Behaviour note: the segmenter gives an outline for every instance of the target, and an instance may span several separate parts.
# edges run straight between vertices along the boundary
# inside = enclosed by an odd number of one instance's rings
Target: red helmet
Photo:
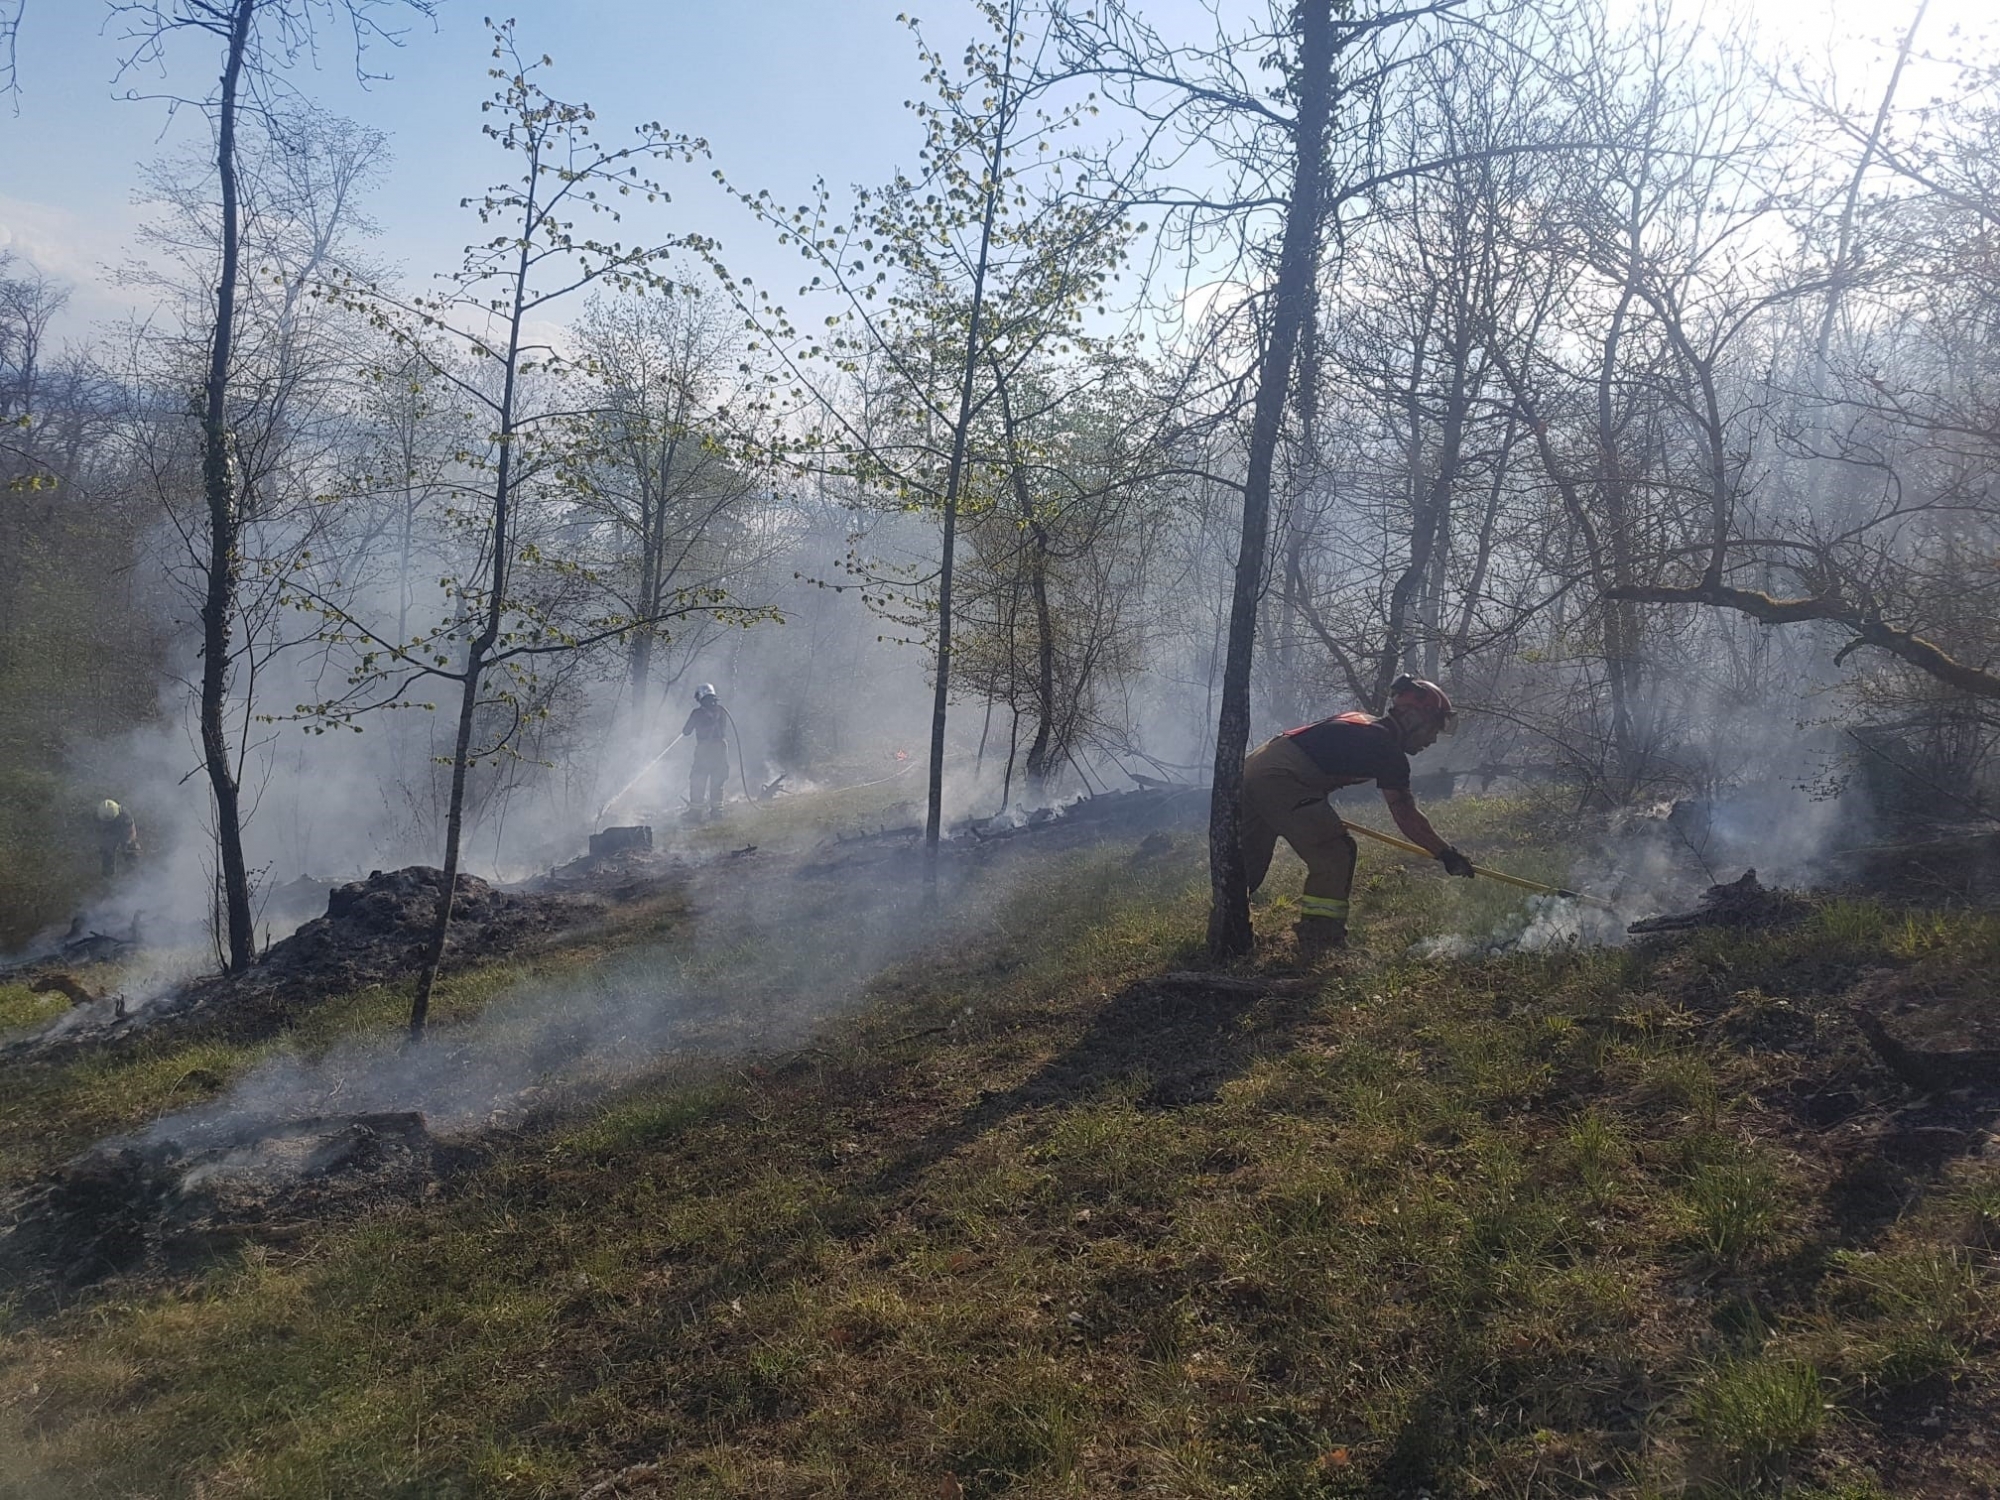
[[[1428,680],[1405,674],[1395,679],[1390,688],[1392,707],[1412,707],[1435,719],[1442,734],[1451,734],[1456,728],[1455,710],[1449,698],[1439,686]]]

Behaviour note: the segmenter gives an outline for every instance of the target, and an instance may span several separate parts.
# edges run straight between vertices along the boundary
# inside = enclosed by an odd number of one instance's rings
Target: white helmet
[[[705,683],[698,686],[695,692],[695,697],[698,703],[704,702],[717,698],[717,693],[713,684]]]
[[[121,814],[121,807],[115,800],[105,799],[97,807],[95,811],[96,819],[101,822],[110,822],[116,820]]]

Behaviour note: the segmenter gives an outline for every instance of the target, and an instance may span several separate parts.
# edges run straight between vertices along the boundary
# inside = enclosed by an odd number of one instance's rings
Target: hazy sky
[[[886,165],[911,157],[911,122],[902,104],[918,78],[910,40],[894,5],[815,0],[505,0],[443,0],[435,26],[418,20],[399,49],[373,48],[368,65],[395,76],[359,88],[344,37],[328,36],[318,67],[297,70],[295,84],[328,108],[388,131],[396,158],[388,178],[366,206],[385,230],[378,250],[416,275],[450,267],[476,226],[457,200],[507,176],[509,161],[479,135],[479,105],[492,91],[484,13],[514,16],[523,50],[549,52],[558,64],[542,81],[561,97],[591,101],[608,136],[646,119],[710,139],[719,165],[744,182],[796,197],[823,171],[837,180],[880,177]],[[124,47],[103,22],[102,0],[30,0],[19,53],[22,87],[18,116],[0,118],[0,241],[74,282],[94,313],[118,304],[115,288],[89,296],[100,263],[119,259],[141,212],[132,202],[137,166],[194,121],[170,127],[163,103],[114,98],[112,76]],[[680,214],[747,246],[757,236],[722,212],[704,166],[665,173],[680,202],[658,228],[687,227]],[[214,71],[212,57],[189,41],[174,60],[174,82],[185,89]],[[160,87],[157,75],[130,80],[140,90]]]
[[[563,97],[589,99],[611,132],[651,118],[709,139],[718,165],[737,180],[794,199],[821,173],[837,182],[878,181],[915,155],[915,126],[902,102],[919,89],[919,70],[895,0],[513,0],[498,11],[516,18],[524,50],[549,52],[558,65],[544,82]],[[100,268],[124,256],[140,212],[131,202],[138,166],[193,121],[171,126],[163,103],[116,98],[112,79],[124,47],[100,0],[28,0],[20,47],[19,114],[0,113],[0,243],[77,285],[72,333],[124,306]],[[416,277],[451,266],[473,226],[456,201],[505,175],[505,161],[480,137],[478,105],[491,91],[483,18],[492,0],[443,0],[436,25],[416,20],[399,50],[376,48],[368,63],[395,76],[360,89],[342,36],[328,35],[319,63],[296,71],[296,86],[328,108],[388,131],[396,158],[388,179],[367,206],[385,230],[376,252]],[[1758,25],[1807,53],[1836,58],[1851,87],[1866,88],[1917,0],[1755,0]],[[658,231],[695,228],[720,236],[737,268],[779,272],[789,267],[707,184],[707,168],[676,168],[666,178],[680,200],[658,220]],[[1987,16],[1992,0],[1932,0],[1923,42],[1949,55],[1951,26]],[[197,93],[214,69],[213,53],[189,40],[173,58],[173,85]],[[934,42],[957,43],[972,19],[959,0],[919,8]],[[1164,0],[1146,8],[1166,25],[1194,18],[1194,0]],[[161,87],[159,78],[130,78],[139,91]]]

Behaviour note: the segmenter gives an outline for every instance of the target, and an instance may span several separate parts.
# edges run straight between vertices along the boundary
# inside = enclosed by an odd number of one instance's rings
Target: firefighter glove
[[[1475,868],[1470,858],[1454,847],[1448,846],[1436,856],[1449,875],[1471,879],[1475,873]]]

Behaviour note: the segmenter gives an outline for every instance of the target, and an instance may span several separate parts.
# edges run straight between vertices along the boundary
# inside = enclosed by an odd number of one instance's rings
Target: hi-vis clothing
[[[1249,888],[1255,891],[1267,875],[1278,838],[1283,837],[1307,865],[1301,915],[1346,922],[1357,855],[1354,839],[1326,799],[1330,791],[1372,780],[1388,791],[1410,787],[1410,763],[1396,730],[1385,721],[1363,714],[1344,714],[1280,734],[1245,758],[1241,842]]]
[[[711,807],[720,808],[724,802],[728,769],[726,733],[727,715],[718,701],[712,699],[698,705],[688,716],[681,734],[694,736],[695,746],[690,775],[689,801],[697,808],[705,802]]]
[[[122,808],[118,808],[111,818],[99,817],[95,822],[94,832],[100,858],[101,874],[104,879],[114,878],[119,872],[122,863],[137,860],[140,852],[139,834],[131,814]]]

